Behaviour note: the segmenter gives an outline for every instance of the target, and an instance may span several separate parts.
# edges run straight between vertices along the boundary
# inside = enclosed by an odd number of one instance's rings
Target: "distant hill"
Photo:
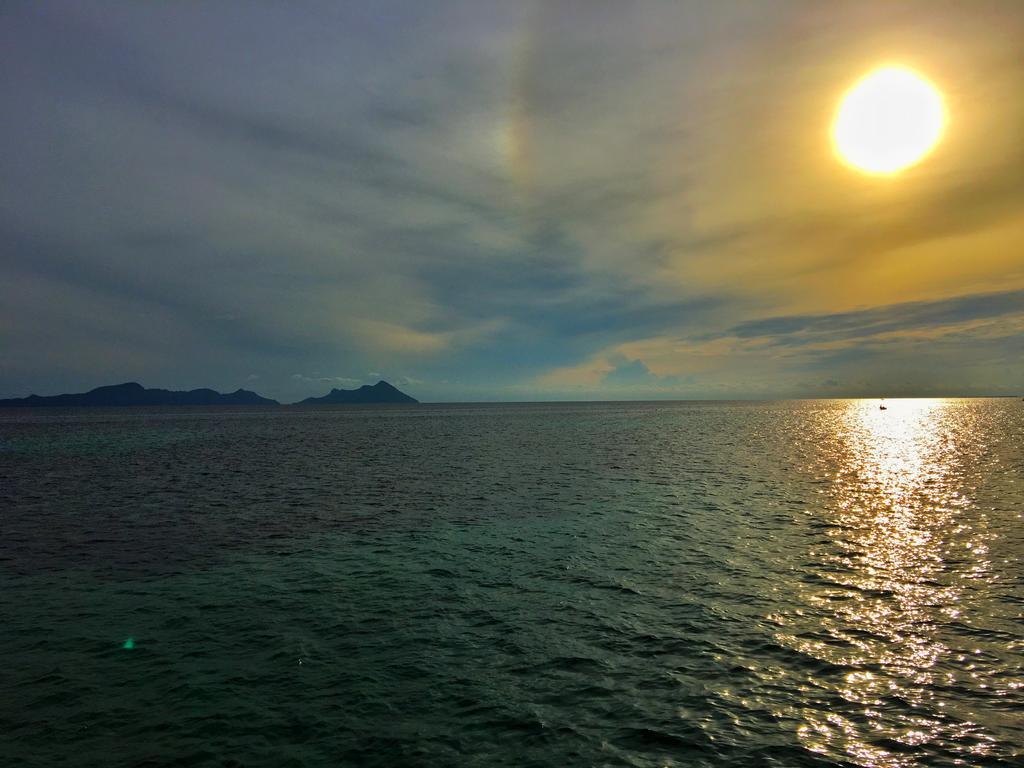
[[[103,406],[155,406],[178,405],[278,405],[277,401],[265,398],[253,392],[241,389],[229,394],[222,394],[210,389],[198,389],[187,391],[174,391],[162,389],[147,389],[133,382],[100,387],[84,393],[43,396],[33,395],[23,398],[0,400],[0,407],[80,407]]]
[[[347,404],[382,403],[419,403],[416,399],[412,398],[385,381],[381,381],[374,385],[364,385],[355,390],[332,389],[326,396],[307,398],[296,405]]]

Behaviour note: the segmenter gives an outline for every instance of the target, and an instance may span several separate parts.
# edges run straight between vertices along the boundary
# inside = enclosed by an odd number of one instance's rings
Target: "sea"
[[[1024,766],[1024,403],[1017,399],[490,404],[300,408],[6,409],[0,413],[0,766],[600,766],[877,766]]]

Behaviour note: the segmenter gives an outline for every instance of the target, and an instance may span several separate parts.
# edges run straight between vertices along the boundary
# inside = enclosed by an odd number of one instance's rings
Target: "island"
[[[364,385],[355,390],[333,389],[326,395],[321,397],[311,397],[301,401],[295,405],[367,404],[403,403],[412,404],[418,403],[419,401],[402,392],[388,382],[382,380],[374,385]]]
[[[275,405],[280,404],[275,400],[265,398],[251,391],[239,389],[232,393],[224,394],[205,388],[186,391],[175,391],[163,389],[148,389],[134,382],[98,387],[88,392],[50,396],[31,395],[27,397],[0,400],[0,407],[89,407],[100,406],[117,407],[132,406]]]

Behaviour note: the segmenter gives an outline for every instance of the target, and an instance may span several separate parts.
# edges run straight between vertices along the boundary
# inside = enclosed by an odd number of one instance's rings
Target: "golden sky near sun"
[[[677,69],[659,81],[657,72],[646,78],[661,100],[678,103],[677,126],[666,125],[656,144],[639,134],[643,114],[613,102],[644,99],[628,90],[599,92],[587,105],[592,112],[577,117],[581,134],[517,116],[516,158],[531,168],[529,198],[540,215],[553,203],[571,206],[610,176],[609,159],[617,158],[656,192],[641,199],[612,198],[601,221],[569,221],[592,266],[646,283],[665,295],[730,292],[748,298],[752,314],[829,311],[957,295],[965,284],[984,291],[1024,286],[1024,271],[1005,269],[1018,249],[1010,219],[1022,209],[1019,179],[1024,177],[1024,62],[1020,59],[1021,15],[1004,19],[1005,3],[788,3],[756,19],[754,35],[723,30],[719,41],[703,50],[682,79]],[[863,78],[887,66],[915,72],[940,94],[944,112],[940,139],[905,169],[892,175],[867,175],[838,160],[832,132],[842,98]],[[624,257],[637,239],[658,242],[663,255],[659,271],[633,270],[634,262]],[[532,48],[534,75],[518,74],[536,90],[544,68],[543,44]]]
[[[1019,261],[1019,228],[1012,225],[1013,212],[1020,211],[1021,134],[1024,79],[1014,53],[1020,30],[999,29],[999,18],[953,13],[922,28],[919,16],[886,16],[885,8],[872,16],[848,6],[826,4],[818,18],[802,16],[766,46],[709,65],[730,68],[730,89],[712,95],[705,105],[714,128],[701,136],[700,149],[689,154],[703,183],[692,187],[688,201],[693,217],[685,223],[716,242],[702,254],[680,247],[672,264],[682,280],[774,295],[773,303],[783,311],[827,311],[956,294],[965,285],[993,289],[1024,285],[1024,275],[1019,269],[1007,279],[1006,262]],[[894,176],[866,176],[835,160],[830,133],[838,103],[853,83],[878,67],[895,63],[922,74],[942,93],[949,119],[940,142],[918,163]],[[671,232],[679,224],[663,220],[659,224]],[[850,18],[835,18],[839,9],[845,8]]]
[[[1006,3],[836,3],[794,4],[774,20],[762,20],[757,39],[739,37],[706,50],[681,103],[684,141],[652,167],[669,194],[631,213],[623,227],[664,244],[664,262],[654,287],[664,295],[731,295],[737,300],[719,320],[724,327],[748,319],[801,314],[827,314],[1024,288],[1024,61],[1019,57],[1024,34],[1021,14],[1008,15]],[[925,117],[924,144],[913,148],[908,166],[893,173],[868,173],[837,151],[834,130],[843,99],[866,78],[886,68],[914,73],[941,101],[941,125],[933,112]],[[704,346],[681,340],[686,334],[668,334],[619,345],[610,352],[646,361],[656,375],[678,375],[757,362],[766,371],[779,350],[759,352],[754,343],[719,340]],[[599,381],[609,367],[607,351],[584,364],[555,373],[552,382]],[[924,112],[937,108],[932,96],[918,91]]]

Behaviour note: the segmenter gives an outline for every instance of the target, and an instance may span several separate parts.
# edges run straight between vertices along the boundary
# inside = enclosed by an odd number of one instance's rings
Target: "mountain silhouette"
[[[136,382],[122,384],[99,387],[85,393],[44,396],[33,395],[23,398],[0,400],[0,407],[80,407],[103,406],[154,406],[177,405],[278,405],[277,401],[263,397],[251,391],[240,389],[226,395],[207,388],[184,391],[174,391],[162,389],[146,389]]]
[[[364,385],[355,390],[332,389],[327,395],[320,397],[310,397],[296,404],[298,405],[347,404],[380,403],[419,403],[416,399],[412,398],[385,381],[380,381],[374,385]]]

